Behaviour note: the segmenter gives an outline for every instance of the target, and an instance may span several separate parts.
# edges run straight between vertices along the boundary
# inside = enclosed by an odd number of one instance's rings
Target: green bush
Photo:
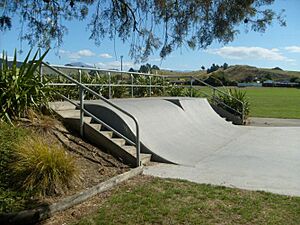
[[[15,143],[16,143],[26,136],[28,132],[24,129],[16,127],[11,126],[5,123],[0,123],[0,187],[6,188],[11,177],[9,165],[11,164],[14,159],[13,158],[15,147]]]
[[[180,97],[191,97],[191,91],[192,91],[192,96],[195,97],[199,97],[199,92],[197,90],[193,89],[192,90],[189,88],[180,86],[181,85],[169,85],[169,87],[167,89],[167,93],[169,96]]]
[[[8,124],[0,122],[0,212],[6,212],[17,211],[23,209],[27,201],[25,199],[29,198],[30,193],[26,193],[21,191],[12,190],[11,187],[14,187],[14,183],[12,179],[10,165],[14,160],[15,143],[19,142],[23,138],[28,134],[27,130],[18,127],[14,127]]]
[[[47,195],[59,193],[63,193],[68,188],[79,182],[79,171],[76,165],[74,158],[67,154],[62,147],[54,143],[48,143],[43,136],[35,135],[31,135],[20,142],[15,149],[15,159],[11,166],[13,178],[22,189],[28,191],[32,191],[43,195]]]
[[[241,115],[235,111],[237,111],[241,113],[244,112],[244,119],[245,119],[249,116],[250,108],[249,99],[248,99],[245,91],[240,90],[236,88],[232,89],[228,89],[228,92],[227,90],[228,95],[220,94],[216,95],[218,96],[216,97],[227,105],[219,104],[218,105],[231,113],[239,116]]]
[[[48,51],[46,51],[40,59],[36,61],[38,51],[30,62],[29,59],[31,51],[28,54],[25,59],[20,68],[17,68],[17,64],[16,51],[15,52],[13,62],[10,68],[8,64],[7,56],[3,52],[3,57],[2,66],[0,70],[0,102],[1,106],[0,113],[0,120],[9,121],[10,123],[12,119],[18,118],[26,116],[29,109],[40,110],[42,106],[47,106],[48,100],[48,93],[50,92],[50,88],[41,81],[37,70]]]

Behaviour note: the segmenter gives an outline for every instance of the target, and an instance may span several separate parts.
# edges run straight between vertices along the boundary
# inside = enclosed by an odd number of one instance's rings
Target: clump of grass
[[[12,161],[13,163],[14,157],[15,143],[19,142],[21,140],[28,134],[28,130],[18,127],[14,127],[8,124],[0,122],[0,187],[3,187],[5,190],[11,178],[10,170],[9,166]]]
[[[15,180],[19,180],[18,185],[27,191],[33,191],[38,194],[45,195],[58,194],[62,193],[66,190],[79,182],[79,171],[75,163],[75,159],[66,153],[62,147],[56,144],[48,144],[45,138],[34,134],[33,137],[27,137],[17,145],[15,152],[16,160],[11,165]]]

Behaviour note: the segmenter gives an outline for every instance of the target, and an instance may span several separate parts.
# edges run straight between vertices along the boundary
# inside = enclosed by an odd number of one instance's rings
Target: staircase
[[[136,147],[129,143],[124,138],[120,137],[113,131],[108,128],[102,124],[92,119],[93,118],[85,115],[83,119],[84,123],[83,130],[84,128],[83,138],[87,140],[91,143],[102,148],[125,163],[132,166],[136,166]],[[80,128],[80,110],[74,105],[66,101],[61,102],[51,102],[50,107],[63,121],[69,128],[75,131],[79,132]],[[140,156],[141,164],[145,165],[150,162],[151,158],[151,154],[147,154],[141,153]]]

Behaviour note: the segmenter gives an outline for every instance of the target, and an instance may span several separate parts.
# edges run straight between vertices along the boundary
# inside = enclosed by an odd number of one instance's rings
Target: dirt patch
[[[19,125],[30,129],[37,133],[42,134],[49,140],[49,143],[56,143],[63,146],[66,152],[71,155],[76,159],[76,163],[80,171],[81,182],[67,191],[66,193],[62,193],[52,196],[41,197],[37,200],[43,204],[50,204],[58,201],[68,196],[70,196],[87,189],[109,179],[110,178],[130,170],[129,166],[128,166],[104,151],[104,150],[87,143],[76,134],[66,129],[60,121],[49,117],[27,120],[25,119],[20,121]]]

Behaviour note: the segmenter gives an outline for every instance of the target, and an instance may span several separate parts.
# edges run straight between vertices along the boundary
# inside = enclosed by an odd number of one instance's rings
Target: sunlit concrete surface
[[[202,183],[207,183],[256,190],[262,190],[291,195],[300,195],[300,127],[258,127],[236,126],[217,115],[204,98],[143,98],[141,99],[125,99],[111,100],[132,114],[138,119],[140,126],[140,136],[144,151],[153,153],[155,159],[162,161],[174,163],[175,164],[160,164],[146,168],[145,174],[163,177],[180,178]],[[128,117],[104,104],[93,100],[88,107],[100,118],[117,129],[130,138],[134,140],[135,127],[133,122]]]

